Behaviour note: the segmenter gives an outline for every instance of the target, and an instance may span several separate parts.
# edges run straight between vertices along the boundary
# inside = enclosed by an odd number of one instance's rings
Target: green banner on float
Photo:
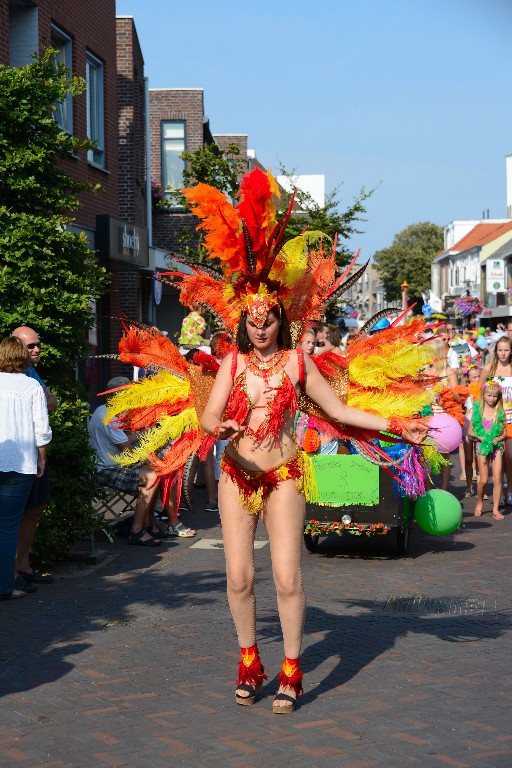
[[[315,455],[311,457],[318,491],[318,497],[310,498],[310,502],[332,506],[371,506],[379,504],[379,470],[378,466],[357,455]]]

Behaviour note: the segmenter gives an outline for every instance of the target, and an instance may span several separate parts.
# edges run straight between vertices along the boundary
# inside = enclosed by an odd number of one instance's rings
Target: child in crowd
[[[502,478],[504,441],[506,432],[502,392],[498,382],[488,379],[482,386],[479,401],[474,403],[469,436],[478,443],[477,448],[477,456],[479,477],[477,485],[477,503],[474,511],[475,516],[481,516],[483,507],[483,498],[489,475],[489,466],[492,458],[493,496],[493,505],[492,514],[495,519],[501,520],[505,517],[499,510],[499,502],[502,491]]]
[[[465,469],[464,478],[468,487],[464,495],[466,499],[473,495],[473,479],[478,473],[478,469],[476,455],[476,445],[474,440],[470,439],[469,432],[471,421],[474,402],[478,401],[480,396],[480,391],[479,379],[481,372],[481,367],[476,363],[471,363],[464,371],[465,383],[469,390],[469,395],[464,403],[464,422],[462,426],[463,436],[463,465]]]
[[[512,340],[507,336],[502,336],[497,340],[493,355],[483,369],[480,376],[481,386],[488,379],[498,380],[501,387],[503,402],[507,424],[506,429],[504,464],[507,481],[507,491],[506,504],[512,506]]]

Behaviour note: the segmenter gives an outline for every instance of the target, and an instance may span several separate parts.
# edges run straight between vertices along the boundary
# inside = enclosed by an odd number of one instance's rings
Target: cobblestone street
[[[125,539],[97,541],[109,553],[99,566],[62,567],[52,585],[40,585],[36,594],[1,606],[1,687],[0,766],[26,768],[116,768],[292,766],[351,768],[392,767],[508,768],[512,763],[512,744],[510,660],[512,653],[512,598],[508,582],[512,543],[512,515],[501,522],[492,519],[489,501],[482,518],[472,518],[473,499],[464,500],[464,527],[454,536],[436,538],[424,535],[414,523],[408,556],[397,558],[391,539],[322,538],[316,554],[304,553],[304,572],[308,603],[303,659],[305,693],[295,714],[276,718],[270,708],[283,655],[265,531],[259,526],[257,558],[260,653],[270,678],[254,707],[236,707],[233,694],[238,650],[225,595],[224,561],[218,515],[201,512],[184,520],[198,529],[197,539],[173,539],[155,551],[127,546]],[[461,498],[463,484],[457,481],[452,489]]]

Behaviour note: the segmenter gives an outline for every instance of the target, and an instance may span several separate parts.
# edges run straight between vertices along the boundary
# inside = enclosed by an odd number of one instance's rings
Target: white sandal
[[[175,536],[188,538],[196,536],[196,531],[188,527],[184,527],[181,522],[178,522],[173,525],[169,525],[169,530],[170,534]]]

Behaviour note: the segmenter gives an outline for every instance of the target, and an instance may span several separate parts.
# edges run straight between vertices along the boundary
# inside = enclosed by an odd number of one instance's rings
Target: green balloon
[[[439,536],[444,536],[453,533],[460,525],[462,521],[462,508],[458,499],[452,494],[446,491],[438,489],[433,489],[426,492],[424,496],[420,497],[414,504],[414,516],[420,528],[428,534]]]

